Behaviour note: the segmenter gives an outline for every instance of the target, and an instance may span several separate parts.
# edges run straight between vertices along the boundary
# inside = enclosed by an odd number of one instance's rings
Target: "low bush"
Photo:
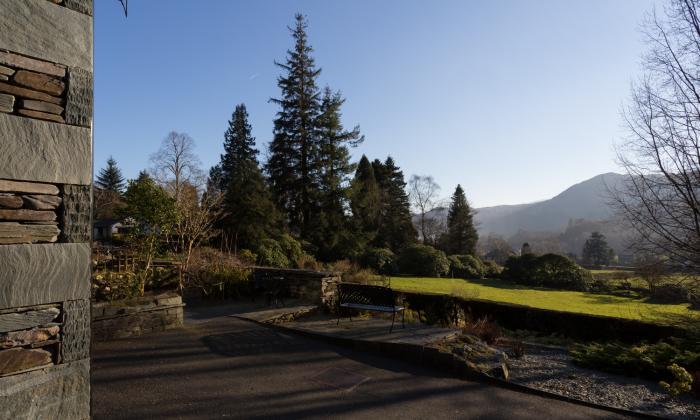
[[[450,264],[445,253],[430,246],[418,244],[414,244],[406,247],[399,256],[398,261],[398,265],[399,271],[403,274],[430,277],[441,277],[449,272]]]
[[[527,254],[522,256],[513,256],[508,259],[501,274],[502,278],[516,283],[531,286],[540,286],[566,290],[587,291],[591,288],[593,281],[591,274],[568,258],[557,254],[547,254],[540,256]]]
[[[302,247],[301,243],[288,234],[281,234],[277,239],[269,238],[262,240],[256,251],[258,255],[258,261],[260,265],[279,268],[294,268],[300,260],[307,257],[302,257],[305,253]]]
[[[243,249],[238,252],[238,257],[239,259],[243,264],[253,266],[251,265],[256,265],[258,260],[258,255],[248,249]]]
[[[467,279],[480,279],[485,277],[485,269],[481,261],[477,258],[471,255],[452,255],[448,257],[450,265],[450,272],[453,277]]]
[[[690,291],[682,284],[667,283],[657,285],[651,292],[651,297],[653,301],[661,303],[679,303],[688,302],[690,299]]]
[[[250,278],[253,271],[233,255],[209,248],[195,251],[189,266],[189,270],[186,274],[185,287],[200,289],[204,297],[217,298],[237,298],[250,293]]]
[[[695,372],[700,370],[700,344],[693,338],[682,339],[670,338],[670,339],[652,344],[642,343],[635,345],[628,345],[616,342],[604,343],[575,344],[570,351],[573,361],[581,366],[598,369],[624,375],[636,376],[658,381],[665,381],[672,387],[674,382],[679,382],[678,370],[669,368],[675,364],[688,372]]]
[[[395,254],[389,249],[385,248],[369,248],[363,255],[361,259],[361,264],[377,273],[386,275],[393,274],[397,271]]]
[[[265,266],[283,268],[288,268],[290,265],[290,261],[286,254],[280,245],[279,242],[269,238],[261,241],[257,249],[258,261],[260,265]]]
[[[484,272],[484,277],[489,278],[499,278],[504,268],[494,261],[490,260],[485,260],[487,261],[482,261]]]
[[[137,274],[132,272],[116,272],[106,271],[93,274],[92,292],[93,298],[98,301],[114,301],[135,298],[141,296],[141,280]]]
[[[693,378],[684,368],[674,363],[667,368],[673,377],[673,381],[669,383],[665,381],[660,381],[660,384],[670,395],[675,396],[690,392],[692,388]]]
[[[468,321],[464,329],[465,332],[476,336],[485,342],[490,345],[495,344],[502,335],[502,329],[494,322],[485,317],[484,317],[474,321]]]
[[[306,253],[302,253],[296,260],[296,268],[308,270],[319,271],[323,269],[323,265],[315,259],[315,257]]]

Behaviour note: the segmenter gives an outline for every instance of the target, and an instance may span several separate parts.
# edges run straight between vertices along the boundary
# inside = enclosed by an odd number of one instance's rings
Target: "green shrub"
[[[323,269],[323,265],[319,262],[318,262],[314,256],[304,253],[303,253],[296,259],[296,268],[308,270],[319,271]]]
[[[289,261],[293,262],[298,260],[304,253],[304,251],[301,243],[288,234],[284,233],[279,237],[278,242],[282,250],[287,257]]]
[[[573,361],[581,366],[598,369],[614,373],[641,377],[658,381],[673,381],[677,379],[669,369],[671,365],[675,364],[682,367],[688,371],[695,371],[700,370],[700,344],[692,338],[684,339],[671,338],[666,341],[662,341],[652,344],[642,343],[634,345],[629,345],[615,342],[609,343],[603,343],[575,344],[570,351]]]
[[[671,395],[674,396],[690,392],[693,384],[693,377],[682,367],[674,363],[667,367],[675,379],[670,383],[661,380],[659,384]]]
[[[489,278],[499,278],[504,268],[494,261],[490,260],[485,260],[487,261],[482,261],[484,272],[484,277]]]
[[[257,265],[258,255],[248,249],[243,249],[238,252],[238,257],[243,264],[250,265]]]
[[[568,290],[586,291],[590,290],[593,280],[589,272],[579,266],[570,259],[564,256],[556,254],[547,254],[540,256],[535,256],[531,254],[520,256],[512,256],[506,262],[501,277],[512,282],[532,286],[540,286]]]
[[[260,245],[258,247],[257,252],[260,265],[265,266],[283,268],[288,268],[290,265],[290,261],[279,242],[269,238],[261,241]]]
[[[142,280],[141,276],[145,276],[145,273],[122,272],[117,272],[105,271],[107,272],[95,273],[93,276],[93,297],[98,301],[112,301],[130,299],[141,296],[141,284]]]
[[[401,253],[398,259],[398,266],[401,273],[419,276],[434,277],[439,277],[449,272],[450,265],[445,253],[430,246],[418,244],[413,244],[406,247]]]
[[[186,278],[186,287],[199,289],[204,297],[214,297],[223,298],[232,297],[237,298],[250,293],[250,279],[252,271],[236,257],[230,254],[209,248],[197,250],[193,255]]]
[[[364,254],[361,259],[361,264],[366,267],[380,274],[393,274],[397,271],[395,254],[389,248],[369,248]]]
[[[485,275],[485,270],[481,261],[472,255],[453,255],[448,257],[450,264],[450,271],[453,277],[467,279],[482,279]]]

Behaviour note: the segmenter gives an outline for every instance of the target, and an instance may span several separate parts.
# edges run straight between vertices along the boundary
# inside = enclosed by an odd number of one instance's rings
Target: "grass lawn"
[[[640,320],[661,324],[680,325],[687,322],[700,323],[700,311],[689,310],[687,304],[661,304],[647,303],[644,299],[570,291],[562,291],[540,288],[530,288],[495,279],[479,280],[469,280],[440,278],[390,277],[390,288],[400,291],[426,293],[447,294],[466,298],[518,304],[538,308]]]

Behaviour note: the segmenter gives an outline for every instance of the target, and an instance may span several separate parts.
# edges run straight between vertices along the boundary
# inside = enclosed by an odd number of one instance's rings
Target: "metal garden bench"
[[[402,313],[402,329],[404,325],[405,314],[404,307],[396,305],[396,298],[393,290],[387,287],[367,285],[351,283],[338,283],[338,289],[337,312],[338,316],[337,325],[340,323],[341,309],[351,309],[381,312],[392,313],[392,323],[390,329],[390,334],[392,331],[397,311]],[[350,313],[349,319],[352,320]]]

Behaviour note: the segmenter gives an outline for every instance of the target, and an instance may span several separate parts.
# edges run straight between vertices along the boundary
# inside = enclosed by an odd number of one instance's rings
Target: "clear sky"
[[[283,60],[292,41],[287,29],[296,11],[305,14],[310,21],[309,34],[317,64],[323,69],[320,81],[345,94],[344,123],[349,127],[359,124],[366,137],[365,143],[352,151],[356,160],[364,153],[371,158],[393,156],[406,175],[430,173],[441,186],[443,195],[448,197],[459,182],[475,207],[520,203],[549,198],[569,186],[601,173],[619,170],[614,161],[613,143],[625,134],[620,112],[629,95],[631,82],[640,75],[640,57],[645,48],[639,26],[646,12],[651,11],[655,0],[414,1],[410,0],[248,0],[130,0],[128,19],[123,16],[118,0],[95,1],[95,163],[97,171],[112,154],[127,177],[135,177],[170,130],[186,132],[196,140],[198,154],[207,168],[218,161],[226,125],[236,104],[244,102],[248,108],[255,137],[264,157],[277,107],[267,101],[279,92],[275,81],[280,72],[273,62]]]

